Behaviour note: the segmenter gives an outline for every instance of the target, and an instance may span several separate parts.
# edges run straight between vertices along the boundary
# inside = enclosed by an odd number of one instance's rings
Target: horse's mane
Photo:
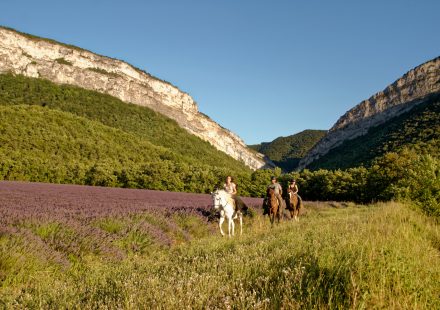
[[[233,206],[235,206],[234,199],[233,200],[232,195],[227,192],[223,189],[219,189],[216,191],[219,195],[223,195],[228,203],[232,205]]]
[[[274,195],[275,191],[276,190],[272,187],[268,187],[267,190],[267,195],[270,196]]]

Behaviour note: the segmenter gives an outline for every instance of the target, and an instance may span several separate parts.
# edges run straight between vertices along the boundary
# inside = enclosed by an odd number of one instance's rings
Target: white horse
[[[214,208],[220,211],[220,218],[219,225],[220,231],[223,236],[225,235],[222,229],[222,225],[226,217],[228,220],[228,236],[231,237],[231,232],[233,236],[235,233],[235,228],[234,219],[239,218],[240,222],[240,235],[242,235],[242,211],[235,211],[235,204],[233,199],[230,194],[223,190],[217,190],[211,194],[214,202]]]

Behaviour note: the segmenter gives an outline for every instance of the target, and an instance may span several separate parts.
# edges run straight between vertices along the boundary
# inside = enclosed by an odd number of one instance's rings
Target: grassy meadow
[[[275,309],[279,308],[360,309],[440,309],[440,233],[437,221],[408,206],[392,203],[358,206],[351,204],[308,203],[299,222],[285,222],[271,228],[267,218],[263,218],[257,209],[245,219],[244,235],[229,239],[220,237],[215,221],[206,223],[194,216],[173,218],[189,238],[167,245],[157,243],[146,235],[136,234],[134,220],[145,215],[141,214],[89,223],[113,235],[113,244],[125,254],[93,252],[93,240],[80,240],[79,255],[69,255],[68,251],[58,247],[68,239],[69,229],[53,225],[38,225],[22,222],[50,249],[56,248],[67,258],[68,264],[57,258],[47,259],[35,245],[24,237],[7,230],[0,232],[0,307],[11,308],[104,309],[108,308],[201,309]],[[143,245],[143,251],[135,251],[129,246],[134,240]],[[158,218],[155,224],[158,228],[166,224]],[[68,238],[58,243],[56,238]],[[149,222],[154,225],[154,218]]]

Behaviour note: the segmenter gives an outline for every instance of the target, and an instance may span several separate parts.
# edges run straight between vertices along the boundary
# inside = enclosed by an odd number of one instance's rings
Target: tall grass
[[[393,309],[435,309],[440,307],[440,233],[436,222],[404,205],[389,203],[366,207],[331,208],[326,205],[309,206],[299,223],[287,222],[271,228],[267,219],[257,215],[247,219],[243,237],[222,238],[206,229],[200,229],[195,219],[181,218],[179,223],[200,238],[171,248],[155,247],[154,251],[136,252],[119,261],[109,260],[103,255],[90,254],[64,268],[52,263],[43,262],[12,234],[3,234],[0,238],[0,265],[6,268],[2,274],[0,299],[6,307],[51,308],[124,308],[199,309],[204,308],[265,309],[283,308],[358,309],[384,308]],[[12,258],[23,257],[13,264]]]

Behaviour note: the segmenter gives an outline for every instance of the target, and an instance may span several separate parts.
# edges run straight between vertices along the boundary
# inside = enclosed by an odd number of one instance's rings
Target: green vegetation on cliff
[[[21,180],[58,183],[67,183],[157,189],[162,190],[198,192],[209,192],[230,173],[238,179],[249,180],[239,190],[244,194],[250,195],[251,170],[242,163],[216,149],[207,142],[187,132],[174,121],[148,108],[125,103],[111,96],[68,85],[59,85],[46,80],[29,78],[20,75],[2,74],[0,78],[0,180]]]
[[[382,156],[388,152],[396,152],[406,146],[410,146],[414,149],[423,154],[437,154],[440,150],[440,93],[429,97],[421,103],[410,110],[378,126],[370,128],[367,134],[345,142],[341,145],[331,150],[325,155],[310,164],[307,168],[313,170],[320,169],[341,169],[360,166],[360,165],[369,166],[375,158]]]
[[[0,178],[7,180],[28,180],[61,183],[94,184],[99,185],[150,188],[154,189],[196,191],[204,192],[212,189],[212,185],[227,174],[242,175],[251,172],[244,164],[217,150],[207,142],[185,131],[174,121],[147,108],[125,103],[111,96],[71,86],[55,84],[46,80],[4,74],[0,75],[1,139],[0,151],[2,158],[0,162],[2,168]],[[148,174],[150,181],[144,180]]]
[[[155,145],[164,147],[195,161],[217,167],[227,168],[236,171],[247,170],[245,166],[224,153],[216,149],[207,142],[189,133],[181,127],[173,120],[148,108],[126,103],[114,97],[96,92],[69,85],[58,85],[47,80],[31,78],[7,74],[0,76],[0,105],[14,105],[18,104],[37,105],[50,109],[56,109],[89,119],[134,135]]]
[[[228,173],[229,169],[198,163],[193,159],[178,154],[172,150],[153,144],[133,134],[81,117],[64,112],[37,106],[17,105],[19,106],[0,106],[0,179],[9,180],[20,180],[57,183],[65,183],[144,188],[181,191],[207,192],[212,190],[212,185]]]
[[[280,137],[270,142],[266,142],[256,145],[250,145],[249,147],[265,155],[279,167],[286,171],[291,171],[296,168],[301,158],[305,156],[308,151],[325,135],[326,131],[322,130],[305,130],[297,134],[285,137]]]

